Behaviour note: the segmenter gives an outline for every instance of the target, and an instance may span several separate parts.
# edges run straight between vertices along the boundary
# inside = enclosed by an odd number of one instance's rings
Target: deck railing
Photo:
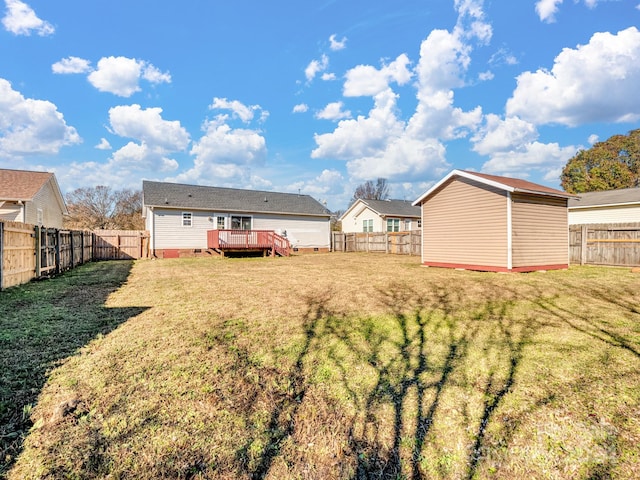
[[[263,230],[207,230],[208,248],[220,250],[270,250],[273,255],[278,254],[282,256],[290,256],[290,245],[288,240],[282,236],[277,234],[273,231]]]

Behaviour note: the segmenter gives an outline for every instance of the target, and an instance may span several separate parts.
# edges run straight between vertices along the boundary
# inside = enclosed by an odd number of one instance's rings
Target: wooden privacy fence
[[[421,255],[421,231],[417,231],[397,232],[379,232],[357,233],[333,232],[332,237],[332,250],[338,252],[372,252],[407,255]]]
[[[135,259],[148,257],[148,231],[74,231],[42,227],[18,222],[0,221],[0,290],[65,271],[92,260]]]
[[[586,264],[620,266],[640,266],[640,223],[620,223],[618,224],[603,224],[571,225],[569,229],[570,264]]]
[[[149,232],[136,230],[127,231],[117,230],[98,230],[93,231],[94,237],[93,259],[98,260],[115,260],[148,258],[149,254]]]

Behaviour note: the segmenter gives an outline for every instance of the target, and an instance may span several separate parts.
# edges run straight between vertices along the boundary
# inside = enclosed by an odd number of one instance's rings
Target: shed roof
[[[181,209],[210,210],[224,212],[262,213],[297,215],[305,215],[329,217],[330,213],[326,207],[309,195],[296,194],[206,186],[202,186],[150,181],[144,180],[143,185],[143,204],[148,207],[177,208]]]
[[[18,170],[0,169],[0,200],[23,201],[30,201],[54,175],[54,173]]]
[[[577,198],[570,199],[568,205],[569,209],[575,209],[593,207],[601,207],[640,204],[640,187],[631,188],[592,192],[581,193]]]
[[[382,217],[390,216],[394,217],[413,218],[420,218],[421,214],[420,208],[413,205],[410,201],[394,199],[384,200],[361,199],[357,199],[345,212],[341,217],[342,218],[359,205],[363,205],[368,207]]]
[[[559,190],[524,180],[508,177],[487,174],[462,170],[453,170],[446,176],[432,187],[414,202],[413,205],[418,205],[430,196],[444,184],[452,178],[459,177],[470,179],[486,185],[492,186],[505,191],[566,198],[573,198],[575,195]]]

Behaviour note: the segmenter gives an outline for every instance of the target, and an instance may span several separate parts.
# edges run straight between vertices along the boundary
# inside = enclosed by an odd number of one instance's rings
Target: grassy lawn
[[[9,479],[52,478],[370,479],[471,478],[640,479],[640,276],[627,269],[574,267],[567,271],[510,275],[423,268],[416,257],[356,254],[321,254],[280,259],[188,259],[90,264],[52,280],[0,292],[0,415],[4,468]]]

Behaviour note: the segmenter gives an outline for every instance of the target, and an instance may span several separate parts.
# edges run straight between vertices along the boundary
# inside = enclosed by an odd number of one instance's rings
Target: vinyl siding
[[[512,256],[513,268],[532,266],[551,265],[567,265],[569,261],[568,256],[568,238],[567,199],[512,193]]]
[[[373,220],[373,232],[381,232],[386,231],[386,222],[375,212],[368,207],[358,207],[344,217],[342,221],[342,231],[346,233],[358,233],[363,232],[363,220]]]
[[[422,222],[423,238],[423,262],[448,264],[507,267],[507,197],[505,192],[464,178],[456,178],[446,183],[423,203],[423,218]]]
[[[286,232],[286,236],[293,248],[330,248],[330,223],[328,218],[316,217],[293,216],[255,215],[253,218],[253,228],[257,230],[272,230],[280,234]]]
[[[330,240],[330,223],[328,217],[313,217],[259,214],[215,212],[209,211],[162,209],[156,208],[148,212],[146,225],[148,229],[155,228],[151,244],[153,249],[207,249],[207,231],[216,229],[216,217],[221,216],[227,218],[226,225],[229,225],[228,217],[232,215],[247,216],[252,217],[252,230],[272,230],[278,232],[287,232],[287,237],[291,243],[292,247],[305,248],[328,248]],[[192,212],[192,226],[188,227],[182,226],[182,212]]]
[[[598,207],[575,209],[569,209],[569,224],[595,224],[618,223],[633,223],[640,222],[640,205],[632,205],[630,206],[618,206]]]
[[[22,222],[22,206],[12,202],[5,202],[0,208],[0,220],[11,221]]]
[[[63,224],[63,214],[57,197],[50,181],[39,190],[30,202],[26,202],[25,223],[38,225],[38,215],[37,210],[42,208],[42,225],[51,228],[62,228]]]

